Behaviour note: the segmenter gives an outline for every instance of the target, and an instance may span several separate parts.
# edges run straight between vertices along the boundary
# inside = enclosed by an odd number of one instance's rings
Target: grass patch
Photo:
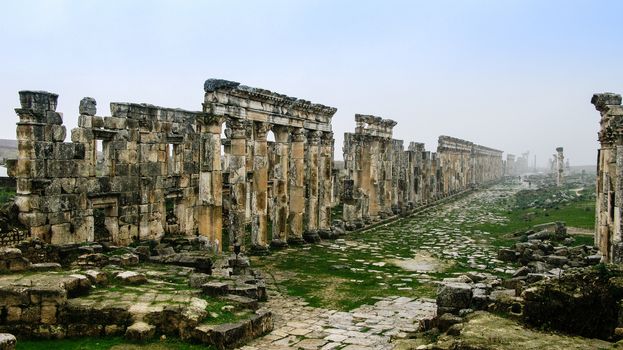
[[[0,187],[0,204],[3,204],[9,202],[16,194],[16,192],[14,188]]]

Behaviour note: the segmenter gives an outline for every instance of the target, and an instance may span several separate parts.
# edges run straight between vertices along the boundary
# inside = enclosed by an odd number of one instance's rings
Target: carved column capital
[[[306,138],[305,131],[305,129],[301,128],[293,128],[291,132],[292,143],[293,142],[304,142]]]
[[[234,119],[229,119],[226,123],[227,129],[230,131],[226,133],[228,138],[237,139],[242,139],[246,138],[246,124],[244,120]]]
[[[271,130],[272,126],[270,123],[262,122],[256,122],[254,123],[255,129],[255,140],[260,141],[266,141],[268,131]]]
[[[312,145],[318,145],[320,141],[321,135],[322,137],[322,132],[320,131],[315,130],[311,130],[307,132],[307,135],[308,143]]]
[[[323,145],[332,145],[334,141],[334,136],[333,132],[322,132],[321,140]]]

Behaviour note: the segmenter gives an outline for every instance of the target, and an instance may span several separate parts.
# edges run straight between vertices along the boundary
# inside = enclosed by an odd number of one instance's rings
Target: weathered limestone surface
[[[504,163],[502,159],[502,151],[474,144],[468,141],[441,135],[436,153],[426,152],[423,144],[411,142],[407,150],[404,149],[403,141],[392,139],[392,130],[396,122],[378,117],[358,114],[355,118],[357,125],[355,133],[345,133],[344,150],[345,173],[342,189],[343,213],[346,226],[351,229],[359,227],[368,222],[375,221],[462,191],[472,186],[498,180],[504,175]]]
[[[596,215],[596,226],[595,243],[598,247],[605,261],[619,263],[623,262],[623,252],[621,211],[623,207],[623,110],[621,95],[609,93],[593,94],[591,102],[601,114],[600,129],[598,134],[600,145],[598,153]]]

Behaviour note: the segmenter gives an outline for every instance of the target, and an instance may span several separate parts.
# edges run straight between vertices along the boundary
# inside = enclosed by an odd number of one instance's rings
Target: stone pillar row
[[[230,149],[228,157],[230,190],[228,225],[231,244],[244,245],[250,228],[250,252],[254,254],[262,254],[266,252],[269,245],[276,247],[318,241],[321,234],[331,235],[331,176],[333,157],[333,133],[271,124],[264,122],[252,122],[234,119],[227,121]],[[275,136],[275,154],[270,156],[274,164],[269,164],[267,133],[271,129]],[[269,198],[269,166],[273,174],[272,183],[272,196]],[[250,207],[246,209],[248,189],[251,197]],[[250,209],[250,226],[245,214]],[[248,130],[252,130],[252,139],[248,139]],[[272,240],[268,238],[270,221]],[[251,189],[245,188],[250,184]],[[271,204],[269,214],[269,200]]]

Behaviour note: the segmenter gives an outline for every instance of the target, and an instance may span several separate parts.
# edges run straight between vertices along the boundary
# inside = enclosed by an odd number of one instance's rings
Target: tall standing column
[[[230,132],[231,138],[229,160],[230,203],[229,220],[229,227],[230,237],[234,239],[230,244],[238,244],[242,246],[244,242],[245,228],[246,202],[246,137],[245,122],[241,120],[232,119],[227,121],[227,127],[232,131]]]
[[[334,141],[332,132],[323,132],[321,138],[319,169],[319,179],[320,183],[319,194],[319,221],[319,235],[328,237],[331,236],[331,197],[333,184],[332,181],[332,175],[333,149]]]
[[[270,129],[270,124],[263,122],[256,122],[254,126],[253,176],[251,200],[252,218],[252,249],[255,254],[265,253],[267,250],[267,245],[268,237],[267,233],[268,227],[267,213],[268,189],[268,165],[267,142],[267,133]]]
[[[207,128],[206,133],[202,134],[202,139],[199,185],[199,199],[202,205],[198,208],[198,222],[199,234],[208,238],[215,251],[220,252],[222,249],[222,174],[220,150],[221,150],[221,129],[223,121],[223,117],[209,116],[204,120]]]
[[[564,162],[563,147],[560,147],[556,148],[557,153],[556,162],[556,183],[558,187],[562,187],[564,180]]]
[[[288,244],[300,244],[304,242],[303,237],[303,218],[305,207],[304,189],[305,171],[304,161],[305,151],[305,134],[303,128],[296,128],[292,131],[291,138],[290,160],[289,175],[289,204],[288,233],[287,240]]]
[[[289,208],[288,205],[288,199],[289,151],[289,128],[284,126],[273,126],[273,130],[275,137],[275,162],[273,172],[274,173],[273,194],[272,231],[272,236],[271,246],[276,247],[282,247],[287,245],[287,225]]]
[[[308,137],[306,157],[306,171],[307,177],[304,184],[307,186],[307,191],[305,214],[306,220],[305,224],[304,239],[309,242],[312,243],[320,241],[320,238],[318,234],[318,219],[319,197],[319,149],[320,139],[322,131],[308,131]]]

